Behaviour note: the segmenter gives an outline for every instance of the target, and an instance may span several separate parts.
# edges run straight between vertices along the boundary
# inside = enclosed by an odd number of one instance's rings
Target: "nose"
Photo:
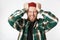
[[[34,12],[32,12],[31,14],[33,17],[34,13]]]

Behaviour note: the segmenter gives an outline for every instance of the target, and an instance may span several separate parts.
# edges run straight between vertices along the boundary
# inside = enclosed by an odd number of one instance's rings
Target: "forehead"
[[[36,7],[29,7],[29,11],[36,11]]]

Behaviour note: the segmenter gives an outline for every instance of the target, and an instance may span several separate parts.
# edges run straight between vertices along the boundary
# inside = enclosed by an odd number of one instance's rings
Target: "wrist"
[[[25,13],[27,11],[23,8],[21,11],[21,13]]]
[[[44,12],[41,8],[38,12],[38,13],[43,14],[44,14]]]

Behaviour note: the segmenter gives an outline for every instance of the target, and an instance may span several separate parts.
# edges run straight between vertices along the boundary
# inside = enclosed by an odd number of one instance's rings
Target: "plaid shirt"
[[[44,18],[40,18],[35,21],[33,28],[33,35],[32,33],[33,37],[33,40],[46,40],[46,38],[45,33],[54,27],[55,27],[58,21],[59,20],[55,17],[56,16],[51,13],[52,12],[40,10],[38,13],[40,13],[43,17]],[[17,40],[27,40],[27,36],[29,24],[30,21],[26,20],[28,19],[23,19],[22,16],[25,15],[23,14],[27,12],[23,9],[21,10],[17,10],[11,15],[10,16],[8,20],[9,24],[14,28],[19,31],[19,35]],[[22,34],[21,35],[21,33],[22,33]]]

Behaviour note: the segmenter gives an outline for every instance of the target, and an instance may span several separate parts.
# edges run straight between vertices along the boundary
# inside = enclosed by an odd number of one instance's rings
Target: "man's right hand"
[[[28,10],[28,3],[25,3],[24,5],[24,9],[27,10]]]

